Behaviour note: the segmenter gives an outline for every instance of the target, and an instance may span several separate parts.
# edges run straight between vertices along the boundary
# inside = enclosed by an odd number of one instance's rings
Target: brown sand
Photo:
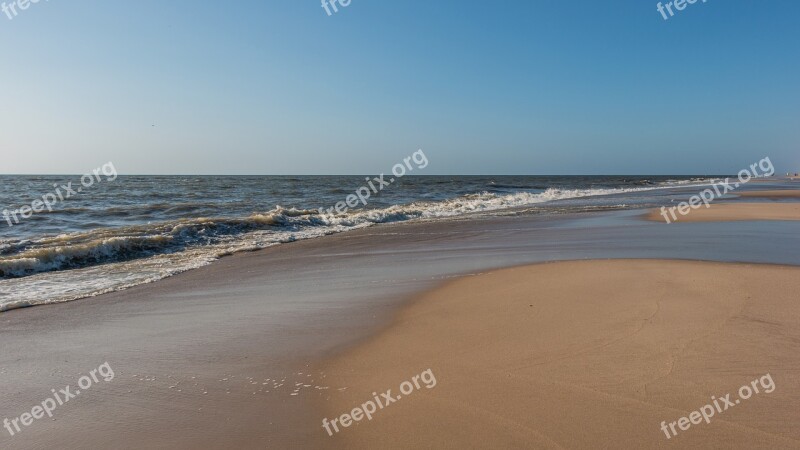
[[[738,193],[739,197],[754,198],[779,199],[788,199],[800,198],[800,190],[766,190],[764,191],[750,191]]]
[[[331,446],[356,448],[800,448],[800,306],[800,267],[652,260],[615,260],[551,263],[514,268],[454,281],[421,297],[400,313],[393,325],[373,339],[325,365],[328,383],[349,387],[345,391],[333,391],[320,406],[320,426],[323,415],[333,419],[388,389],[397,396],[399,384],[430,367],[438,381],[433,389],[421,389],[330,438],[319,428]],[[758,394],[687,430],[668,440],[660,428],[662,421],[672,422],[731,392],[735,400],[739,387],[769,373],[776,386],[773,392]]]
[[[697,209],[693,209],[687,215],[682,215],[675,209],[676,220],[672,220],[672,216],[668,211],[667,215],[672,222],[698,222],[731,221],[774,220],[800,220],[800,204],[790,203],[723,203],[719,204],[713,204],[708,208],[702,205]],[[667,223],[661,213],[661,209],[652,209],[644,217],[649,220],[663,223]]]
[[[774,222],[767,233],[754,226],[742,233],[723,233],[713,222],[692,227],[641,226],[624,212],[579,215],[584,226],[554,226],[574,223],[578,216],[547,217],[536,215],[469,220],[389,224],[235,255],[208,266],[154,283],[75,302],[0,313],[0,380],[0,419],[16,417],[44,399],[51,389],[76,384],[77,377],[107,360],[116,373],[114,381],[100,384],[59,410],[52,420],[40,420],[12,438],[0,427],[0,449],[87,448],[158,448],[181,449],[230,448],[329,448],[339,441],[324,434],[319,422],[326,412],[319,408],[323,399],[353,383],[348,376],[335,381],[313,374],[297,396],[290,395],[299,381],[306,381],[310,366],[382,330],[413,292],[424,292],[449,277],[546,260],[613,257],[665,257],[766,260],[799,265],[793,222]],[[401,378],[376,382],[371,390],[385,390],[430,366],[442,384],[438,369],[425,358],[420,367],[404,370]],[[496,336],[490,335],[485,342],[500,345],[507,339],[505,328]],[[287,379],[280,389],[251,383]],[[442,417],[452,431],[462,416]],[[477,440],[473,446],[490,447],[494,442]],[[388,413],[415,399],[410,398],[383,412]],[[714,372],[731,370],[728,366],[717,365]],[[416,396],[439,391],[443,384]],[[703,246],[675,244],[702,241]],[[420,436],[419,447],[431,447]],[[540,441],[525,441],[522,445],[530,447]],[[772,284],[792,289],[792,283]],[[482,389],[503,390],[496,384]],[[781,352],[796,349],[781,345]],[[776,378],[779,393],[783,382]],[[427,344],[416,351],[427,352]]]

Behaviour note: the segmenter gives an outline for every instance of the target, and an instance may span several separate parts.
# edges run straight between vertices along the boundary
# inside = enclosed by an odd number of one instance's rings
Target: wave
[[[674,179],[670,179],[663,182],[664,185],[669,186],[679,186],[688,185],[705,184],[709,184],[718,182],[722,180],[722,178],[707,178],[695,177],[697,178],[684,179],[680,180]]]
[[[71,301],[152,282],[210,264],[221,257],[239,252],[256,250],[299,240],[310,239],[382,223],[416,220],[434,220],[479,214],[500,215],[551,214],[624,208],[628,205],[640,205],[652,197],[615,196],[608,199],[573,200],[583,198],[656,190],[681,188],[693,183],[698,186],[710,179],[695,179],[688,183],[682,180],[662,181],[655,185],[630,185],[617,188],[594,186],[583,189],[538,189],[534,191],[497,192],[489,185],[479,188],[488,190],[439,200],[431,200],[442,194],[430,189],[417,195],[418,201],[378,208],[377,201],[342,214],[330,214],[308,209],[275,207],[270,210],[242,216],[220,217],[202,217],[203,211],[187,213],[198,215],[150,223],[111,228],[89,229],[90,223],[82,222],[84,231],[19,239],[0,239],[0,312],[23,307]],[[170,205],[180,207],[186,203],[177,202]],[[214,211],[225,210],[215,204]]]
[[[532,205],[553,201],[656,189],[655,187],[602,189],[548,189],[540,193],[518,192],[507,194],[484,192],[464,195],[441,201],[422,201],[380,208],[354,210],[343,214],[327,214],[312,210],[276,207],[270,211],[241,218],[191,218],[153,224],[101,229],[19,241],[4,241],[0,247],[0,280],[25,277],[46,272],[85,268],[104,264],[148,258],[158,255],[179,253],[192,249],[206,249],[207,256],[213,258],[241,251],[258,249],[278,243],[321,236],[380,223],[443,218]]]
[[[189,248],[215,245],[245,233],[271,227],[291,226],[289,218],[308,212],[284,210],[280,207],[268,214],[258,214],[242,219],[219,218],[215,219],[205,218],[185,219],[153,225],[132,226],[114,229],[101,229],[42,238],[37,240],[26,240],[15,242],[3,243],[0,261],[0,279],[17,278],[45,272],[87,267],[107,263],[149,257],[157,254],[178,252]]]

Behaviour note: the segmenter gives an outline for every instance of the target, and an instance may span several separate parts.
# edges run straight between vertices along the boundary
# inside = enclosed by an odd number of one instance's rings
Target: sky
[[[769,156],[779,172],[800,172],[800,2],[793,0],[699,0],[665,21],[652,0],[507,0],[494,2],[467,0],[354,0],[329,16],[318,0],[246,0],[225,2],[200,0],[42,0],[10,19],[0,12],[0,174],[79,174],[112,161],[120,174],[363,174],[384,172],[419,148],[431,161],[426,174],[730,174]]]

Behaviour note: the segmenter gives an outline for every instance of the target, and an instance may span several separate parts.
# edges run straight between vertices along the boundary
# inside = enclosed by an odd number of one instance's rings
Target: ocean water
[[[609,209],[650,207],[665,204],[679,196],[680,188],[706,185],[720,177],[644,176],[411,176],[396,180],[350,210],[340,213],[327,211],[363,186],[362,195],[370,188],[365,176],[130,176],[106,177],[101,175],[97,182],[67,196],[64,187],[71,181],[74,190],[82,185],[78,176],[0,176],[0,210],[14,211],[47,194],[65,199],[25,219],[11,213],[0,219],[0,312],[15,308],[74,300],[150,282],[211,263],[218,258],[238,252],[255,250],[303,239],[311,239],[376,224],[414,220],[466,220],[480,214],[552,214]]]

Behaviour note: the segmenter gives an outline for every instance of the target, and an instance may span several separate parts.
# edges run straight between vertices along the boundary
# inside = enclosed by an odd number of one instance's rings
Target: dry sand
[[[672,220],[672,215],[668,212],[668,216],[673,223],[686,222],[742,221],[763,220],[800,220],[800,203],[744,203],[735,202],[714,204],[707,208],[701,204],[700,208],[691,210],[688,214],[682,215],[675,209],[676,220]],[[652,209],[644,216],[649,220],[667,224],[659,209]]]
[[[359,448],[800,448],[800,305],[800,267],[654,260],[612,260],[550,263],[514,268],[457,280],[422,296],[400,313],[392,326],[375,338],[323,365],[330,383],[349,387],[332,393],[320,406],[320,433],[332,446]],[[400,383],[430,367],[438,383],[433,389],[423,388],[376,413],[372,421],[363,420],[330,438],[321,427],[321,417],[335,418],[390,388],[396,396]],[[758,394],[668,440],[660,428],[662,421],[672,422],[731,392],[734,400],[739,387],[769,373],[776,385],[774,392]]]
[[[754,198],[779,199],[791,199],[800,198],[800,190],[765,190],[763,191],[750,191],[738,193],[739,197]]]

